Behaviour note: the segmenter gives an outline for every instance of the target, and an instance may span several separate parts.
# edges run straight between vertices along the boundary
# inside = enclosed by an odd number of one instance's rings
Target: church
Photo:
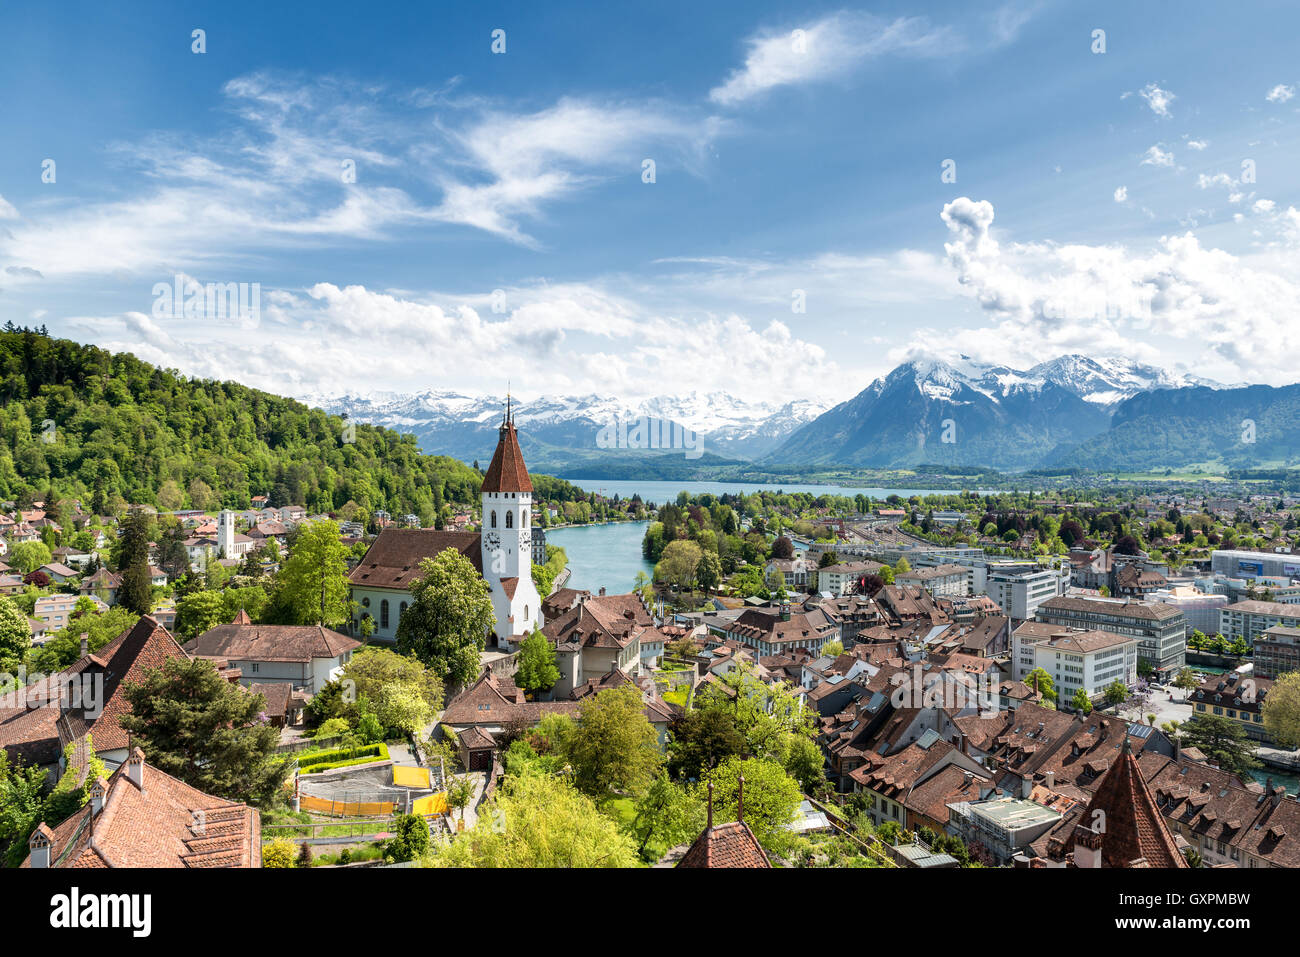
[[[419,561],[455,547],[475,566],[489,586],[496,624],[487,645],[512,653],[522,640],[544,624],[540,597],[532,580],[532,484],[522,454],[509,400],[499,431],[499,441],[481,487],[482,528],[479,533],[421,529],[384,528],[349,577],[353,602],[357,603],[353,626],[359,631],[366,617],[374,622],[373,640],[395,642],[401,617],[412,602],[411,584],[419,575]]]

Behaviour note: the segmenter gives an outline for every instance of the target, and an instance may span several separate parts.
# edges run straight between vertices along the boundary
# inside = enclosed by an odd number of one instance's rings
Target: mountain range
[[[825,411],[826,405],[803,400],[780,403],[745,402],[721,391],[656,397],[633,403],[598,395],[544,397],[527,401],[511,400],[522,447],[531,467],[574,475],[578,463],[625,464],[628,459],[639,460],[642,466],[655,458],[683,458],[683,450],[666,453],[625,449],[602,449],[597,437],[613,423],[634,423],[642,418],[693,432],[692,442],[701,452],[691,464],[698,465],[757,460],[774,449],[796,429]],[[385,393],[305,396],[301,401],[358,422],[380,425],[414,434],[424,451],[484,463],[491,457],[506,402],[505,396],[471,396],[453,391],[430,390],[412,394]]]
[[[567,476],[602,473],[610,477],[648,477],[668,460],[696,468],[743,463],[769,467],[896,469],[928,465],[975,467],[1010,472],[1032,470],[1144,471],[1217,464],[1233,467],[1277,466],[1300,461],[1300,386],[1227,385],[1126,360],[1067,355],[1023,370],[957,357],[951,360],[917,359],[903,363],[848,400],[829,408],[812,401],[747,402],[721,391],[655,397],[634,404],[601,395],[547,397],[513,404],[524,450],[534,467]],[[493,449],[505,399],[427,390],[416,394],[309,396],[302,401],[355,420],[414,433],[424,451],[484,462]],[[612,422],[631,422],[644,416],[697,432],[700,453],[684,458],[681,448],[665,452],[603,447],[597,436]]]

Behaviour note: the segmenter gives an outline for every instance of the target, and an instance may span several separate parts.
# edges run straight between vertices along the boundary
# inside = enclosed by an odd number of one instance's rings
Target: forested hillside
[[[48,336],[44,330],[15,329],[10,323],[0,334],[0,499],[39,497],[53,487],[60,497],[76,496],[98,513],[128,503],[148,503],[164,508],[247,508],[253,495],[270,494],[272,504],[301,503],[311,511],[332,511],[351,500],[368,510],[382,507],[396,515],[411,512],[430,520],[442,502],[468,504],[477,501],[481,475],[457,459],[420,455],[413,436],[360,424],[345,432],[346,421],[295,401],[233,383],[189,378],[121,354]]]

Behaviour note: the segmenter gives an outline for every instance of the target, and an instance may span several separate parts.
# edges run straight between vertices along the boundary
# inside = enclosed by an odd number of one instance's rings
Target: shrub
[[[332,768],[349,765],[389,759],[389,754],[386,744],[375,744],[313,752],[303,752],[296,756],[300,773],[316,773]]]
[[[285,838],[276,838],[263,846],[262,852],[263,868],[293,868],[295,864],[295,842]]]
[[[394,817],[393,825],[394,837],[389,840],[385,851],[386,857],[391,857],[394,862],[412,861],[420,857],[429,849],[430,843],[429,828],[425,819],[417,815],[400,814]]]
[[[323,722],[316,730],[313,736],[317,738],[322,738],[326,739],[334,737],[338,737],[348,733],[351,729],[350,723],[344,718],[339,717],[337,718],[331,718]]]

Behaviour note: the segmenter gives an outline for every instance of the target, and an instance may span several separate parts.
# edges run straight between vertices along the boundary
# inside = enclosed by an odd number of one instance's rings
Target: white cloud
[[[1126,203],[1128,199],[1127,187],[1121,186],[1114,190],[1114,201],[1121,204]]]
[[[1197,151],[1204,151],[1208,146],[1208,142],[1204,140],[1188,139],[1186,142],[1186,146],[1190,149]]]
[[[1172,92],[1162,89],[1155,83],[1150,83],[1139,91],[1139,95],[1145,100],[1152,112],[1162,117],[1171,117],[1169,106],[1176,97]]]
[[[321,281],[303,292],[265,292],[256,350],[233,324],[152,318],[141,312],[78,321],[101,344],[192,375],[229,378],[235,369],[241,382],[279,394],[304,395],[352,390],[368,394],[380,383],[389,389],[414,391],[439,381],[472,391],[499,389],[508,373],[518,395],[603,393],[629,398],[689,391],[717,376],[719,356],[725,356],[730,392],[744,398],[771,398],[774,391],[791,397],[824,395],[841,370],[820,346],[801,337],[787,324],[770,320],[761,325],[735,313],[687,317],[650,311],[632,300],[593,284],[539,284],[505,289],[505,312],[494,312],[491,296],[432,293],[420,297]]]
[[[1162,237],[1152,250],[1134,250],[1121,245],[1091,245],[1042,242],[1000,244],[992,235],[993,205],[963,197],[945,206],[941,214],[952,239],[944,246],[960,280],[995,321],[994,329],[970,329],[953,336],[951,348],[978,349],[990,356],[1006,342],[1031,342],[1044,354],[1075,347],[1090,354],[1146,352],[1151,360],[1159,359],[1151,342],[1183,342],[1203,355],[1207,375],[1229,381],[1292,382],[1300,359],[1300,342],[1288,330],[1300,307],[1300,284],[1278,271],[1258,268],[1223,250],[1204,247],[1192,232]]]
[[[0,194],[0,219],[18,219],[19,215],[17,209]]]
[[[1285,103],[1295,96],[1295,87],[1283,84],[1279,84],[1271,88],[1265,97],[1267,101],[1275,103]]]
[[[1207,189],[1213,187],[1221,187],[1232,189],[1238,185],[1238,181],[1225,173],[1220,173],[1209,175],[1203,173],[1198,175],[1197,186],[1201,189]]]
[[[782,31],[769,30],[751,37],[747,42],[748,52],[743,66],[733,71],[722,84],[710,91],[710,100],[724,106],[734,106],[776,87],[822,81],[847,74],[866,60],[887,55],[939,56],[954,52],[961,43],[948,27],[933,28],[924,17],[908,17],[886,20],[866,13],[842,11],[823,18],[809,25]]]
[[[1161,167],[1172,167],[1175,165],[1174,160],[1174,156],[1171,151],[1166,151],[1158,144],[1150,147],[1144,155],[1143,159],[1140,161],[1140,165],[1149,165]]]
[[[1271,212],[1275,209],[1276,205],[1273,200],[1261,199],[1255,202],[1252,207],[1252,211],[1258,214]]]

